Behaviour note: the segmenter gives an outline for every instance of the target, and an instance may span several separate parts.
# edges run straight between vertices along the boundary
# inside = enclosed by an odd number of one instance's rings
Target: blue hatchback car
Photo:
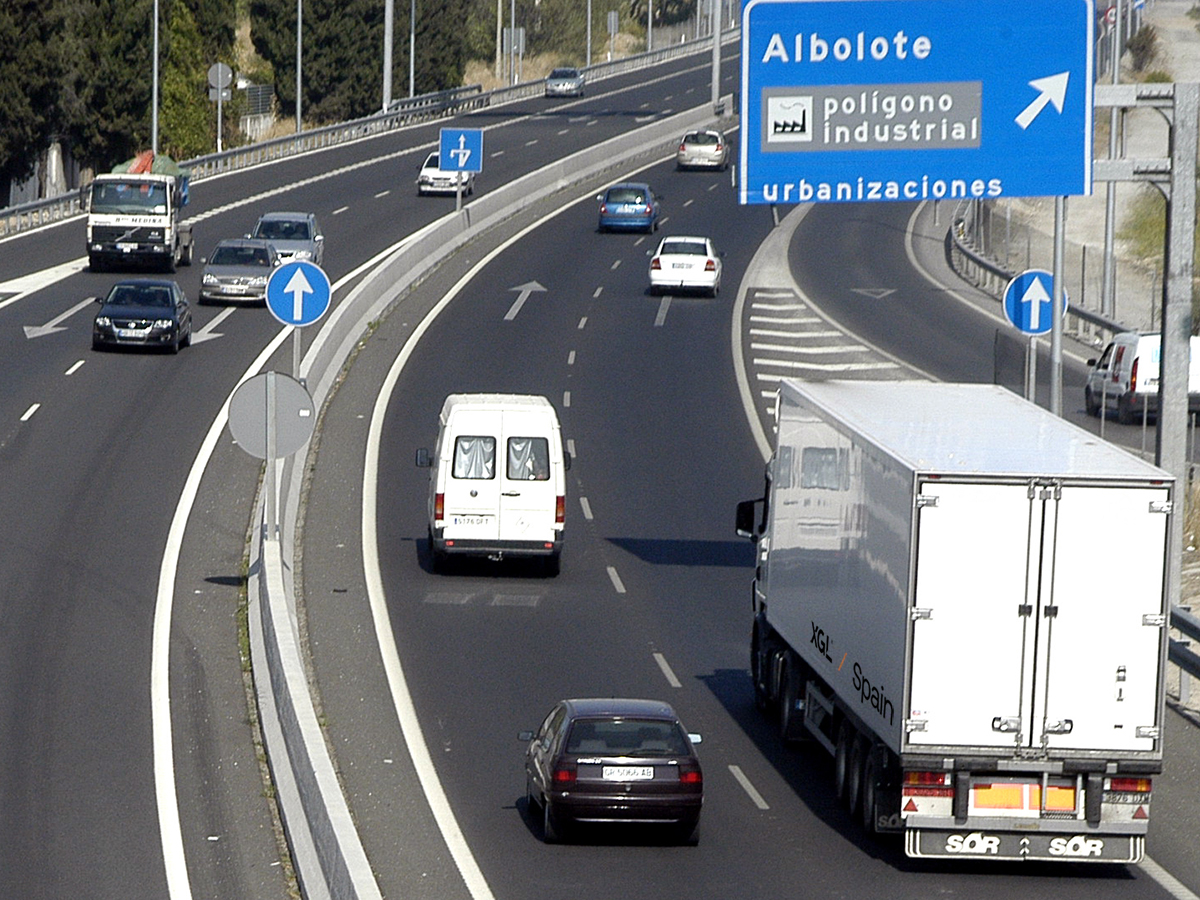
[[[660,200],[647,183],[621,183],[609,187],[604,194],[598,196],[599,207],[598,230],[602,232],[609,230],[635,230],[650,233],[657,230],[660,213]]]

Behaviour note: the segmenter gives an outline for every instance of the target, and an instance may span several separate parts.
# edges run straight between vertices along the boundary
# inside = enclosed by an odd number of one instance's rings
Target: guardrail
[[[479,84],[441,91],[395,101],[387,111],[351,121],[309,130],[183,161],[180,165],[190,169],[192,182],[295,155],[379,134],[424,120],[441,117],[490,106],[497,106],[541,95],[545,81],[539,80],[485,92]],[[0,209],[0,237],[69,219],[83,212],[79,189],[58,196]],[[711,38],[702,38],[661,49],[587,67],[582,70],[589,84],[677,58],[700,53],[711,47]],[[722,34],[722,44],[740,40],[740,28]]]
[[[1010,271],[981,253],[974,247],[972,222],[976,219],[972,208],[979,200],[960,201],[955,209],[946,240],[948,253],[952,267],[965,279],[1002,302],[1004,289],[1012,278],[1019,273]],[[1172,638],[1169,643],[1168,659],[1182,669],[1180,696],[1181,702],[1187,703],[1188,684],[1185,676],[1200,677],[1200,655],[1183,642]],[[1080,307],[1070,306],[1066,314],[1110,334],[1136,330]],[[1171,611],[1170,626],[1191,638],[1200,641],[1200,617],[1176,605]]]

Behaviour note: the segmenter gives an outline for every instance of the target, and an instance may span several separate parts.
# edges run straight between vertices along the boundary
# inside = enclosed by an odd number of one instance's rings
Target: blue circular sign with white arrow
[[[284,264],[275,269],[268,280],[266,288],[266,303],[272,315],[283,324],[300,327],[312,324],[321,318],[329,309],[331,298],[331,285],[328,277],[320,267],[307,261],[292,261]]]
[[[1005,315],[1016,328],[1028,334],[1043,334],[1051,331],[1053,319],[1053,275],[1045,270],[1029,269],[1015,276],[1006,287],[1003,300]],[[1065,288],[1062,301],[1064,315],[1069,305]]]

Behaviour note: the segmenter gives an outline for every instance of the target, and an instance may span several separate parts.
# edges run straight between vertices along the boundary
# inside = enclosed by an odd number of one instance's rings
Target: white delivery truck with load
[[[914,382],[783,382],[779,392],[777,446],[768,466],[765,498],[739,503],[736,529],[757,542],[750,666],[757,705],[774,716],[785,741],[811,739],[833,755],[836,793],[869,832],[902,832],[909,857],[1137,862],[1144,854],[1153,776],[1161,771],[1167,638],[1166,553],[1176,485],[1169,474],[997,386]]]
[[[111,174],[99,175],[83,188],[83,201],[87,210],[86,245],[90,268],[95,271],[132,265],[147,265],[173,273],[178,265],[191,265],[193,253],[192,224],[182,221],[182,210],[188,201],[189,172],[164,155],[147,151],[127,162],[116,166]]]

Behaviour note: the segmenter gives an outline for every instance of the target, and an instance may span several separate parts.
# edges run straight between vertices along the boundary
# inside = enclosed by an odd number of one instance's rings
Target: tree
[[[161,61],[160,110],[160,150],[178,160],[184,160],[215,150],[215,117],[208,99],[207,68],[203,41],[188,5],[177,0],[169,4],[169,18],[166,24],[166,51]]]
[[[6,186],[8,181],[24,179],[31,174],[41,153],[49,144],[59,127],[57,97],[62,75],[60,59],[58,55],[60,26],[57,10],[51,4],[37,0],[9,0],[0,7],[0,185]]]

